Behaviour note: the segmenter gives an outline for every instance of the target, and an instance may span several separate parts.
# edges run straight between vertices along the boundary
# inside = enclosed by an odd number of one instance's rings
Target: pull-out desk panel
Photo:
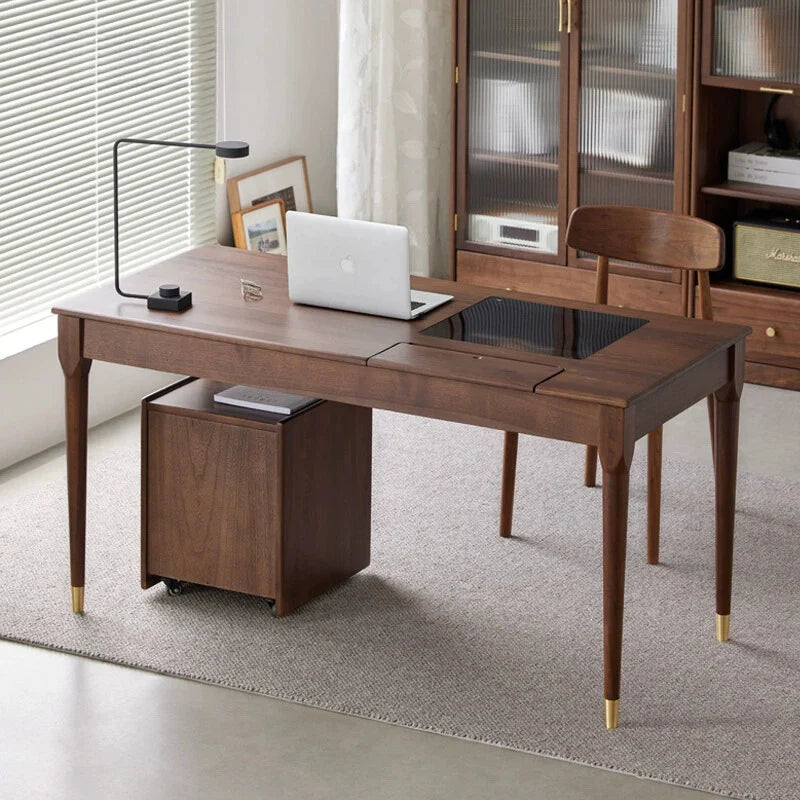
[[[562,372],[562,368],[555,366],[488,356],[452,350],[405,343],[400,343],[368,360],[368,365],[437,377],[444,375],[455,380],[531,392],[541,383]]]

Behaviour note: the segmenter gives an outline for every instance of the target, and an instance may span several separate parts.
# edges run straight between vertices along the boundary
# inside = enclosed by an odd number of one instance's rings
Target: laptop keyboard
[[[413,311],[425,305],[427,304],[423,302],[414,301],[411,301],[411,311]]]

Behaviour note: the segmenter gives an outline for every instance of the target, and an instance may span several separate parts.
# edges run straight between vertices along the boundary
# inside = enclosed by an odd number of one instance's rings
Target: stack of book
[[[732,181],[738,181],[785,188],[800,189],[800,151],[786,151],[774,150],[764,143],[754,142],[729,152],[728,179]]]
[[[213,394],[215,402],[253,410],[288,416],[294,414],[311,405],[318,402],[317,398],[296,395],[265,389],[241,385],[237,385]]]

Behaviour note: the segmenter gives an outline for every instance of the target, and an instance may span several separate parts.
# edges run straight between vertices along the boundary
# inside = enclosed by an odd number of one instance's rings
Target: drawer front
[[[747,341],[747,360],[757,362],[800,368],[800,294],[796,301],[773,298],[756,293],[747,293],[714,289],[712,301],[715,320],[746,325],[752,328],[753,332]]]
[[[280,529],[278,518],[278,435],[263,430],[156,411],[149,409],[146,475],[147,507],[146,541],[143,552],[148,574],[267,597],[275,597],[275,570],[277,541]]]

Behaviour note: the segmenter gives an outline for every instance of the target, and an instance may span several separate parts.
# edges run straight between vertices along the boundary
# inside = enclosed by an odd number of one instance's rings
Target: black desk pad
[[[504,297],[489,297],[421,331],[422,335],[583,360],[646,324],[647,320],[608,313],[550,305]]]

